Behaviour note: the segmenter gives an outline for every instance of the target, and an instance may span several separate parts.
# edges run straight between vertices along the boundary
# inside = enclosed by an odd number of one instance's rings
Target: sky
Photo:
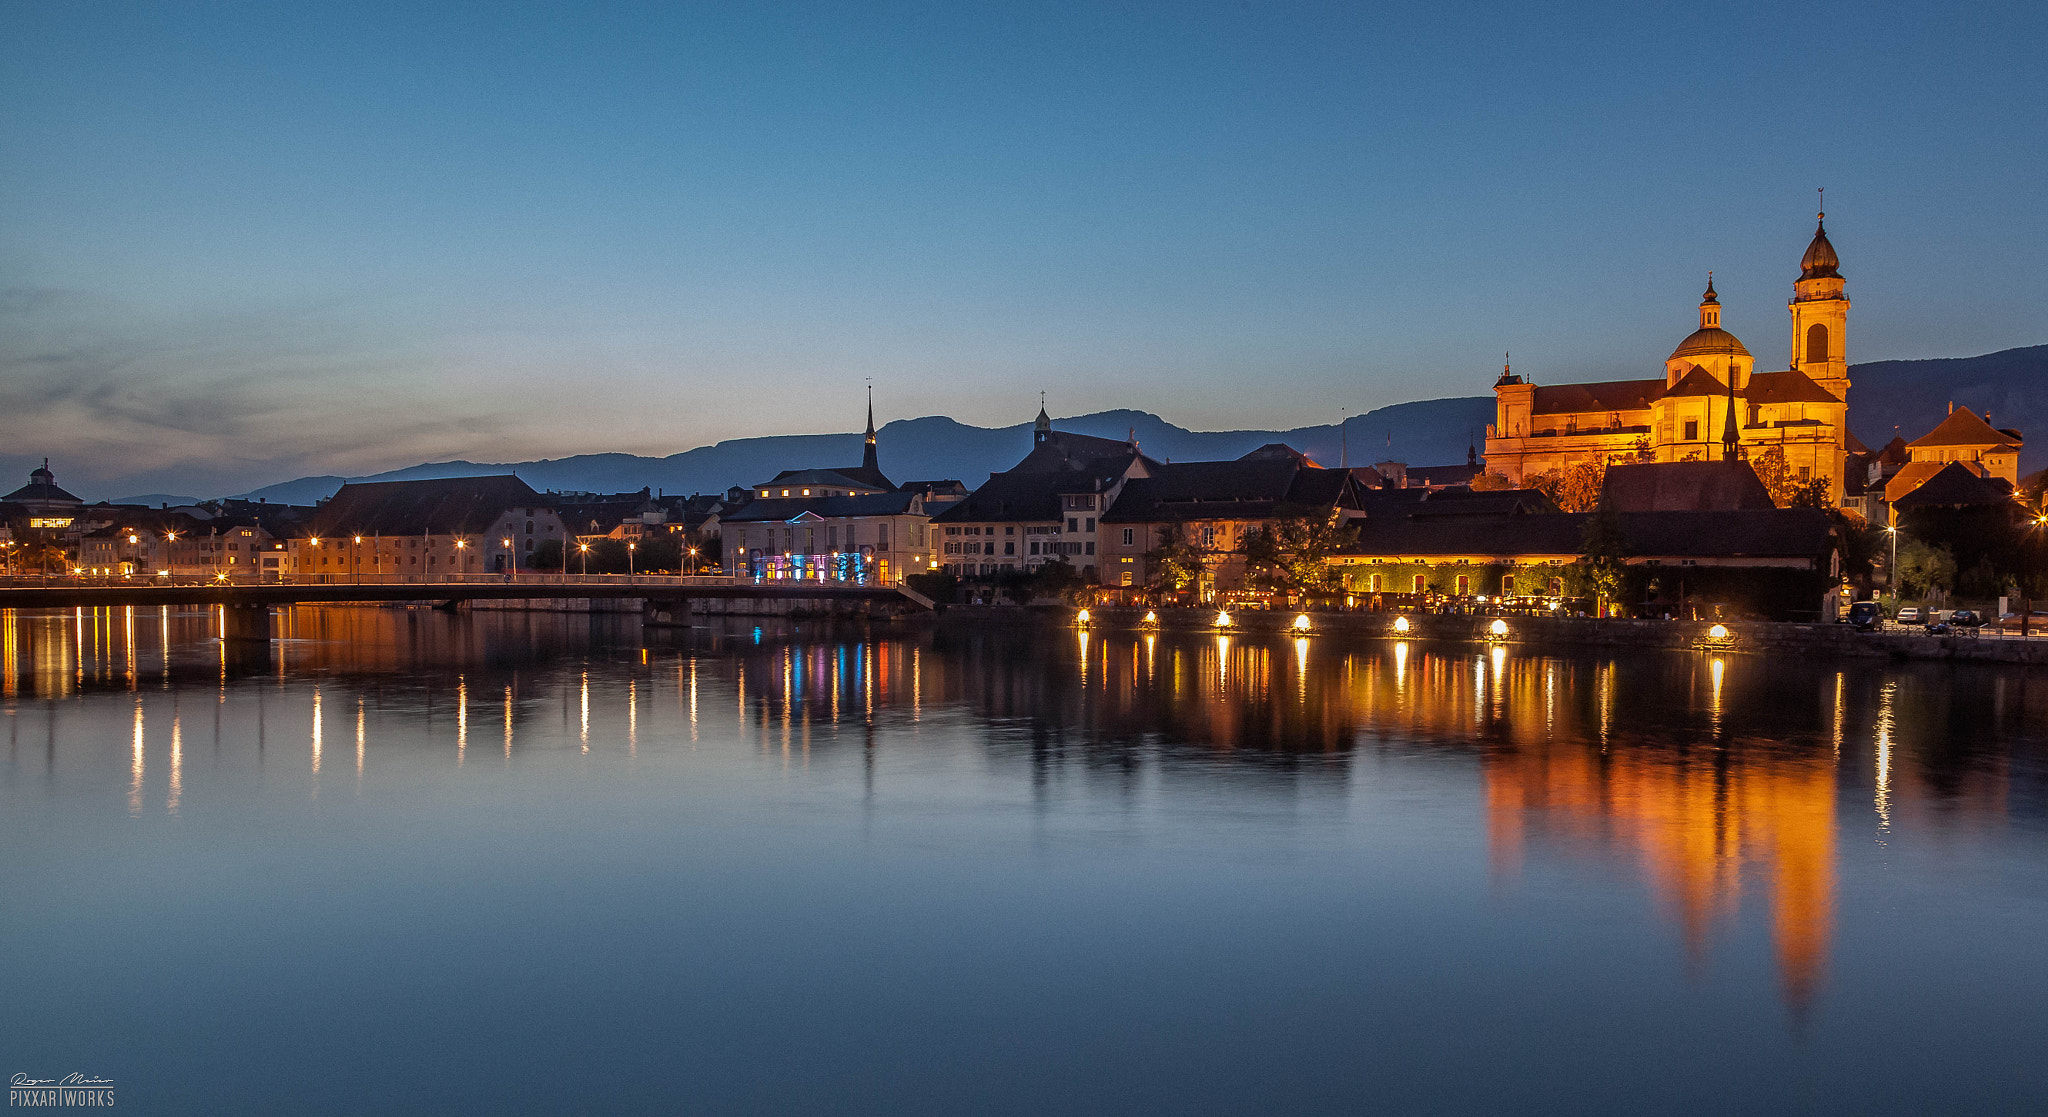
[[[1538,383],[1650,375],[1689,330],[1710,268],[1730,327],[1767,363],[1790,349],[1785,307],[1822,187],[1851,296],[1850,360],[1964,356],[2048,341],[2048,5],[1728,4],[905,4],[0,3],[0,468],[43,458],[81,494],[230,492],[312,473],[359,474],[431,460],[513,461],[611,450],[661,455],[732,437],[856,430],[870,379],[880,420],[940,413],[987,426],[1029,419],[1043,391],[1055,416],[1134,406],[1193,429],[1289,428],[1406,400],[1486,394],[1506,352]]]

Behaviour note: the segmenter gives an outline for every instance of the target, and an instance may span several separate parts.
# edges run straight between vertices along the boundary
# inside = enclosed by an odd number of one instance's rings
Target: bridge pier
[[[273,637],[270,607],[266,604],[231,603],[221,606],[221,639],[231,642],[259,642],[267,644]]]
[[[687,598],[667,600],[645,600],[643,616],[643,624],[660,627],[666,626],[685,627],[689,625],[692,612],[692,601]]]

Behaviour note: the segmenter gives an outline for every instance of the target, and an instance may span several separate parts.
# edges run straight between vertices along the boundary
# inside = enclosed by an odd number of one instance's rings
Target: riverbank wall
[[[1932,636],[1906,632],[1859,633],[1851,625],[1750,622],[1728,623],[1726,640],[1712,638],[1713,623],[1573,617],[1504,617],[1374,613],[1308,613],[1314,639],[1389,640],[1542,646],[1550,645],[1680,650],[1703,649],[1726,652],[1813,657],[1918,659],[2048,666],[2048,637]],[[939,612],[940,626],[995,624],[1075,625],[1076,610],[1067,606],[950,606]],[[1276,637],[1295,635],[1295,612],[1255,611],[1232,614],[1232,633]],[[1156,609],[1158,631],[1217,633],[1215,609]],[[1089,629],[1100,632],[1145,631],[1144,609],[1100,608],[1090,610]],[[1505,633],[1493,633],[1495,619],[1505,622]],[[1397,617],[1407,622],[1407,632],[1396,631]]]

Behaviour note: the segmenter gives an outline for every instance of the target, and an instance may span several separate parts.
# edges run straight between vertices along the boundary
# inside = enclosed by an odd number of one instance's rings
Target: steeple
[[[1824,228],[1825,210],[1818,211],[1815,234],[1802,257],[1800,274],[1794,285],[1794,295],[1788,305],[1792,318],[1790,367],[1803,373],[1831,394],[1845,402],[1850,385],[1846,355],[1846,319],[1851,304],[1845,293],[1845,282],[1839,270],[1840,259]]]
[[[872,393],[872,385],[868,385],[868,400],[864,455],[862,464],[864,469],[879,473],[877,450],[877,439],[873,416]]]
[[[1035,419],[1034,430],[1034,445],[1046,443],[1052,431],[1051,419],[1045,407],[1044,394],[1041,391],[1041,408]]]
[[[1722,437],[1724,456],[1724,461],[1735,462],[1738,456],[1740,436],[1737,415],[1737,401],[1733,376],[1728,381],[1725,422]],[[1711,295],[1711,281],[1708,295]]]
[[[1700,305],[1700,329],[1720,329],[1720,307],[1714,285],[1711,271],[1709,271],[1707,286]]]

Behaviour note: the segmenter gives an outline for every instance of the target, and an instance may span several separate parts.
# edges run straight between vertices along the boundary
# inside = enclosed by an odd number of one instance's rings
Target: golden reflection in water
[[[1222,694],[1227,690],[1228,680],[1228,665],[1231,642],[1229,635],[1217,635],[1216,640],[1218,694]]]
[[[1723,692],[1726,663],[1721,657],[1715,656],[1710,662],[1710,701],[1709,705],[1710,723],[1714,737],[1718,740],[1721,735],[1724,711],[1723,700]]]
[[[1835,767],[1830,752],[1750,754],[1735,748],[1696,753],[1644,744],[1609,751],[1591,735],[1575,740],[1568,724],[1560,735],[1532,732],[1539,719],[1510,716],[1503,726],[1509,738],[1484,756],[1490,851],[1496,872],[1518,874],[1526,843],[1537,836],[1568,849],[1625,850],[1640,868],[1652,892],[1673,915],[1691,956],[1700,958],[1717,929],[1733,917],[1746,886],[1764,885],[1774,948],[1786,1000],[1802,1012],[1820,986],[1832,935],[1835,882]],[[1606,719],[1604,702],[1589,715]]]
[[[366,754],[366,719],[364,699],[359,696],[355,732],[355,753],[357,781],[359,790],[364,771]]]
[[[311,773],[315,780],[314,787],[317,794],[317,779],[321,769],[323,740],[322,735],[322,691],[317,687],[313,690],[312,703],[311,748]]]
[[[587,754],[589,750],[590,722],[590,688],[588,670],[581,672],[579,699],[580,718],[579,725],[579,738],[582,752]],[[744,695],[742,686],[742,714],[744,705]]]
[[[1308,667],[1309,641],[1307,637],[1296,637],[1293,641],[1296,660],[1296,690],[1298,703],[1306,705],[1308,697]]]
[[[1875,778],[1874,807],[1879,819],[1879,834],[1888,834],[1891,814],[1891,759],[1894,724],[1893,701],[1897,684],[1888,680],[1881,686],[1875,730],[1876,766]]]
[[[1835,676],[1835,690],[1831,724],[1833,753],[1839,758],[1844,740],[1845,728],[1846,694],[1846,672],[1838,671]]]
[[[697,664],[696,658],[691,658],[688,664],[688,717],[690,729],[690,739],[694,743],[699,740]]]
[[[507,760],[511,759],[514,733],[514,694],[512,686],[508,685],[504,689],[503,718],[503,743],[504,755]]]
[[[1406,692],[1407,661],[1409,656],[1409,649],[1407,641],[1397,641],[1394,645],[1393,650],[1395,665],[1395,685],[1397,696]]]
[[[134,817],[139,817],[142,810],[142,791],[145,772],[144,737],[144,712],[142,703],[137,699],[134,710],[132,741],[131,784],[129,799],[129,813]]]
[[[921,648],[912,646],[912,721],[921,721],[922,692],[923,686],[922,675]]]
[[[1615,665],[1611,662],[1604,662],[1598,669],[1597,689],[1598,697],[1599,740],[1604,750],[1611,740],[1615,695]]]
[[[17,693],[20,668],[17,644],[19,637],[19,628],[15,611],[11,609],[0,610],[0,697],[13,698]]]
[[[125,679],[130,690],[138,689],[139,675],[137,667],[137,655],[134,631],[135,610],[133,606],[126,606],[123,611],[123,635]]]
[[[1145,674],[1148,684],[1155,680],[1156,672],[1155,668],[1156,660],[1156,635],[1149,632],[1143,636],[1144,648]]]
[[[170,613],[168,605],[159,608],[158,615],[159,649],[159,675],[167,688],[169,684],[170,650]]]
[[[628,733],[629,755],[637,757],[637,679],[628,679]]]
[[[182,735],[181,718],[174,710],[171,732],[171,742],[169,766],[169,784],[167,792],[166,807],[167,814],[175,817],[179,814],[182,797]]]
[[[466,757],[467,729],[467,693],[466,678],[458,677],[457,697],[458,701],[457,706],[458,767],[462,764]]]
[[[1079,677],[1081,686],[1085,689],[1089,679],[1089,657],[1090,635],[1086,628],[1077,629],[1079,657]]]

